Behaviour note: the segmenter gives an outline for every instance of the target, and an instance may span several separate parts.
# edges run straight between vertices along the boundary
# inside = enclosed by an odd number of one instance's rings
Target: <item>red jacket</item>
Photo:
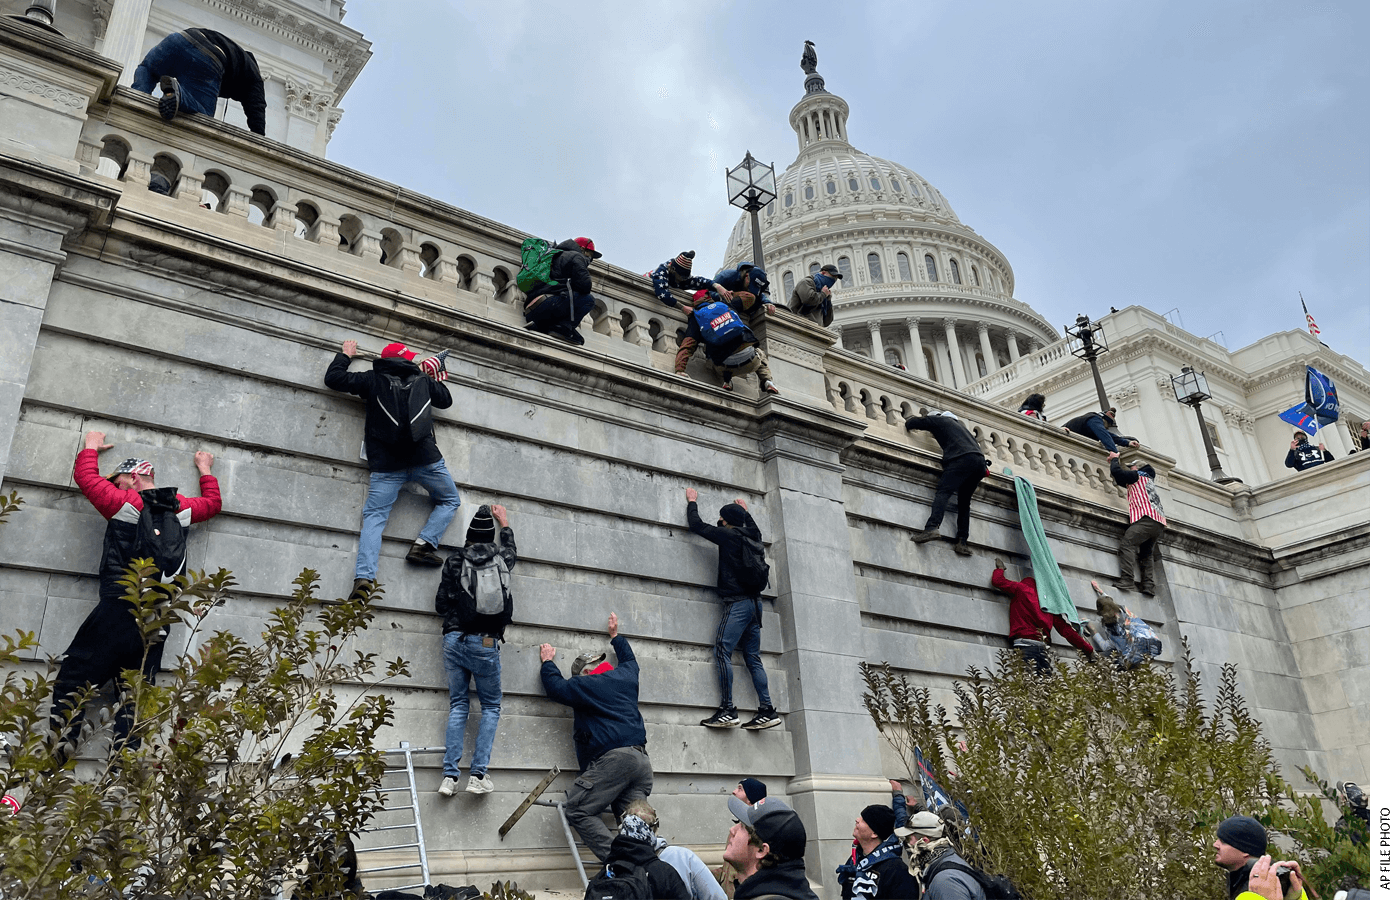
[[[1058,632],[1073,646],[1092,657],[1094,649],[1062,616],[1049,614],[1040,607],[1034,577],[1028,577],[1021,581],[1012,581],[1004,577],[1003,569],[997,568],[992,575],[992,585],[1011,597],[1009,613],[1009,634],[1011,639],[1029,639],[1050,642],[1051,627]]]

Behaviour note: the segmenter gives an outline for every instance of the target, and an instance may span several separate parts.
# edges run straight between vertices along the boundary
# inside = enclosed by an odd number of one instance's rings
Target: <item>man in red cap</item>
[[[585,341],[578,329],[579,324],[595,305],[588,268],[592,261],[601,257],[592,240],[585,236],[560,242],[550,266],[549,280],[535,286],[527,292],[524,310],[526,329],[551,335],[576,346],[582,346]]]
[[[453,400],[446,385],[445,353],[414,362],[418,357],[400,342],[386,345],[370,371],[349,372],[350,361],[357,354],[357,341],[347,340],[330,364],[324,378],[325,386],[363,398],[366,412],[363,452],[370,469],[369,486],[363,512],[353,591],[366,591],[376,577],[383,530],[402,486],[412,480],[426,488],[435,506],[405,559],[410,563],[440,568],[443,559],[434,552],[461,503],[457,487],[436,444],[431,407],[449,408]]]
[[[162,581],[172,579],[185,571],[185,544],[189,525],[210,519],[222,509],[218,481],[212,474],[213,455],[203,450],[194,453],[194,462],[200,477],[200,497],[179,496],[173,487],[157,488],[151,461],[128,457],[105,478],[98,473],[98,454],[110,448],[103,432],[88,431],[74,465],[74,482],[107,522],[98,574],[100,598],[65,651],[54,688],[51,720],[56,731],[62,730],[72,710],[72,696],[89,687],[100,687],[126,670],[140,670],[150,682],[161,665],[165,635],[161,633],[148,648],[135,620],[133,607],[125,600],[126,588],[121,582],[133,558],[151,558],[161,570]],[[125,743],[132,724],[132,708],[124,705],[113,722],[113,750]],[[67,729],[66,739],[74,742],[80,731],[83,716],[79,711]],[[65,760],[75,747],[60,751],[60,758]]]

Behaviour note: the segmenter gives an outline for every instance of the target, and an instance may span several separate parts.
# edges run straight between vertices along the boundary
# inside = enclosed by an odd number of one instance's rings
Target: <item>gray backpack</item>
[[[464,561],[461,578],[461,585],[474,608],[466,612],[484,615],[496,615],[505,611],[505,599],[509,592],[510,572],[503,557],[498,553],[486,562],[479,566]]]

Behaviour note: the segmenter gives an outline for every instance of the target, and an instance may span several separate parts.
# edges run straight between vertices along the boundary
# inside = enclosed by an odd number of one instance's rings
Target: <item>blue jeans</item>
[[[733,675],[730,657],[737,646],[743,654],[745,663],[752,678],[761,708],[773,708],[768,689],[768,679],[760,657],[761,619],[761,600],[757,598],[741,598],[724,602],[715,642],[715,660],[720,683],[721,707],[730,708],[734,707],[732,695]]]
[[[133,89],[152,94],[161,76],[172,76],[178,79],[180,90],[180,105],[183,110],[199,112],[211,116],[215,114],[223,73],[220,67],[181,33],[177,32],[167,36],[148,52],[135,71],[133,78]]]
[[[596,301],[592,294],[573,295],[572,315],[570,311],[570,297],[567,291],[563,293],[546,295],[526,312],[525,317],[546,330],[566,324],[576,328],[595,306]]]
[[[443,663],[449,683],[450,709],[446,728],[443,772],[446,777],[460,777],[459,763],[463,753],[465,731],[470,712],[469,690],[471,679],[475,675],[481,714],[470,771],[474,775],[486,775],[499,721],[502,701],[500,640],[480,635],[464,635],[459,632],[449,632],[443,636]],[[492,641],[494,646],[483,646],[484,639]]]
[[[400,490],[406,482],[414,481],[426,488],[435,505],[422,530],[418,536],[436,549],[447,526],[451,523],[461,502],[456,485],[443,460],[439,459],[435,463],[392,472],[371,472],[368,492],[362,515],[362,526],[354,578],[372,580],[376,577],[383,530]]]
[[[1090,418],[1086,424],[1088,428],[1110,453],[1117,452],[1119,446],[1128,446],[1128,442],[1117,438],[1108,430],[1102,417],[1095,416]]]

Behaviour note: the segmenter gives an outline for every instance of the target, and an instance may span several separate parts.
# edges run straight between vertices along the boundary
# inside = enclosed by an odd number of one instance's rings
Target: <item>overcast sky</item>
[[[375,53],[342,104],[347,111],[328,150],[330,158],[528,232],[554,239],[590,235],[609,261],[639,272],[682,249],[697,249],[699,272],[716,269],[738,211],[726,205],[723,174],[749,151],[783,170],[797,154],[786,114],[802,95],[802,40],[815,40],[826,87],[850,103],[849,136],[857,150],[904,164],[940,188],[962,220],[1004,252],[1016,275],[1016,294],[1056,326],[1135,303],[1166,314],[1236,350],[1268,334],[1305,325],[1297,294],[1302,291],[1330,346],[1369,366],[1369,52],[1367,4],[1177,2],[696,2],[491,3],[437,0],[351,1],[346,22],[372,40]]]

